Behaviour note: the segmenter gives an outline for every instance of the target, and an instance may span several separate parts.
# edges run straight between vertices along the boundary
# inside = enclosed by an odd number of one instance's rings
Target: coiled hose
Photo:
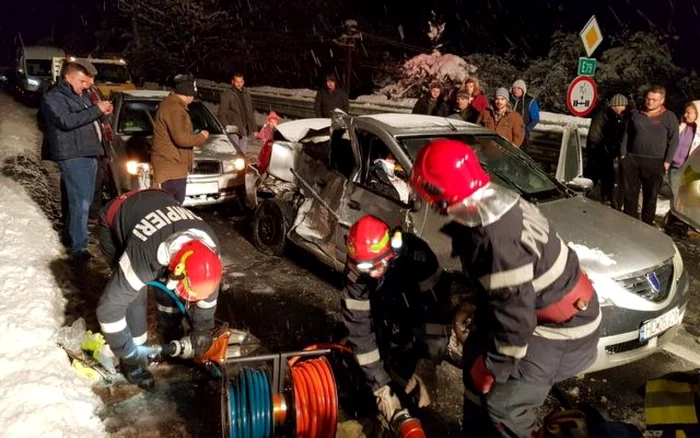
[[[328,360],[324,357],[304,360],[291,367],[294,394],[296,418],[296,436],[300,438],[334,438],[336,433],[338,416],[338,409],[337,390],[334,377]]]
[[[268,438],[272,436],[272,425],[273,417],[272,394],[268,377],[264,372],[249,368],[245,368],[239,375],[237,380],[228,387],[230,418],[230,438]]]

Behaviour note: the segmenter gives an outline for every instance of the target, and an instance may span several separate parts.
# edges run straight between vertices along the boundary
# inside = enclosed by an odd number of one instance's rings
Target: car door
[[[583,136],[578,128],[571,126],[564,127],[564,129],[555,177],[559,181],[565,184],[583,175],[583,167],[582,146],[585,142],[585,136]]]
[[[674,196],[671,210],[674,215],[695,229],[700,231],[700,148],[692,152],[680,170],[681,174],[681,182]]]
[[[336,247],[338,251],[337,258],[344,261],[346,240],[351,225],[364,215],[371,214],[383,220],[391,227],[399,227],[412,231],[412,226],[409,215],[410,206],[407,202],[408,180],[407,174],[402,178],[394,179],[394,183],[400,188],[401,194],[390,181],[382,181],[372,177],[376,159],[385,159],[390,156],[396,159],[396,155],[385,141],[381,137],[381,133],[373,132],[366,128],[357,127],[354,122],[350,125],[351,138],[355,144],[360,158],[360,165],[353,179],[349,184],[340,203],[339,216],[339,226],[336,231]]]
[[[296,159],[294,171],[295,182],[304,196],[304,200],[297,213],[290,235],[292,240],[322,256],[328,263],[336,265],[345,258],[338,256],[343,252],[337,249],[337,229],[342,218],[339,213],[342,200],[348,185],[358,169],[359,155],[351,139],[352,133],[347,127],[351,119],[348,115],[333,122],[329,147],[328,161],[324,162],[303,152]],[[342,227],[350,227],[346,223]]]

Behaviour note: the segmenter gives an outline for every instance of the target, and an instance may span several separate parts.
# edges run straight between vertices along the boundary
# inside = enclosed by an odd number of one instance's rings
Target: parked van
[[[17,64],[16,68],[17,78],[17,82],[16,87],[18,92],[25,97],[38,97],[53,83],[52,66],[52,59],[55,57],[66,57],[65,52],[60,48],[48,46],[22,46],[17,53]]]

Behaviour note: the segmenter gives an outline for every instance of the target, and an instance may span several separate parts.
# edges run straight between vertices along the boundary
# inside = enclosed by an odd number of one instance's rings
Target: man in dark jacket
[[[523,200],[515,193],[490,181],[489,175],[484,172],[474,151],[464,143],[444,139],[434,141],[418,152],[412,171],[411,183],[416,192],[434,208],[452,220],[443,230],[452,238],[452,253],[460,257],[463,269],[477,293],[473,324],[464,347],[463,379],[465,387],[464,425],[466,437],[531,437],[536,427],[536,409],[543,404],[553,384],[577,375],[592,365],[596,358],[601,316],[596,292],[580,266],[576,253],[561,239],[537,207]]]
[[[480,113],[475,108],[470,105],[471,96],[469,94],[466,90],[461,90],[457,93],[455,106],[454,111],[449,117],[451,118],[460,119],[472,123],[476,123],[480,115]]]
[[[442,85],[436,82],[430,85],[429,92],[419,99],[416,103],[412,111],[413,114],[420,114],[437,116],[442,117],[447,117],[449,114],[449,108],[445,102],[442,94],[443,90]]]
[[[392,381],[407,393],[417,392],[418,407],[426,407],[431,401],[435,387],[435,365],[444,355],[451,328],[449,308],[449,288],[436,257],[425,241],[414,235],[391,230],[385,222],[374,216],[367,215],[360,218],[350,229],[347,240],[346,286],[343,293],[342,314],[348,333],[348,340],[364,373],[367,386],[374,392],[379,412],[387,424],[395,425],[400,418],[408,414],[391,388]],[[395,382],[388,370],[393,370]]]
[[[328,74],[326,78],[325,88],[317,92],[315,99],[315,116],[321,118],[330,118],[334,109],[340,109],[347,113],[349,110],[349,102],[348,97],[344,90],[338,88],[337,80],[334,74]]]
[[[616,209],[621,208],[622,187],[615,188],[616,183],[618,183],[620,148],[629,114],[627,111],[628,99],[620,94],[616,94],[609,100],[609,106],[602,109],[593,117],[587,138],[586,149],[587,163],[584,175],[600,185],[600,202],[609,203]]]
[[[249,137],[253,136],[257,130],[251,95],[248,90],[244,87],[245,82],[242,73],[234,73],[232,80],[232,88],[221,94],[218,112],[219,120],[226,126],[236,126],[238,129],[238,133],[228,135],[236,145],[245,153]]]
[[[89,69],[77,63],[68,63],[64,70],[63,77],[59,79],[57,85],[51,89],[42,97],[41,112],[46,121],[46,132],[49,142],[51,159],[57,162],[61,172],[62,184],[66,192],[68,215],[64,223],[63,241],[70,249],[71,256],[77,261],[84,261],[92,258],[87,251],[87,227],[89,210],[94,194],[98,158],[104,155],[104,149],[101,142],[101,129],[98,123],[99,116],[112,114],[113,106],[109,101],[92,102],[86,92],[93,83]]]
[[[156,189],[125,193],[109,203],[100,214],[99,238],[103,253],[113,272],[101,297],[96,311],[101,330],[113,353],[120,358],[122,372],[129,381],[147,389],[153,388],[153,378],[147,368],[154,352],[146,343],[148,338],[146,285],[155,281],[154,291],[157,304],[157,319],[160,342],[165,343],[181,338],[184,333],[183,322],[187,322],[190,330],[188,335],[196,358],[208,350],[212,342],[210,330],[213,326],[222,267],[215,234],[202,219],[180,205],[166,192]]]
[[[648,224],[653,225],[656,209],[656,204],[664,174],[669,168],[678,145],[679,131],[679,123],[677,118],[671,111],[667,111],[664,106],[666,90],[660,86],[652,86],[645,96],[645,109],[640,112],[636,111],[632,113],[622,140],[620,165],[624,186],[624,212],[633,217],[638,218],[638,202],[639,191],[641,186],[643,198],[641,220]]]
[[[529,136],[532,131],[539,122],[540,118],[540,109],[537,100],[531,96],[527,94],[527,87],[525,81],[520,78],[513,83],[511,91],[511,103],[514,111],[518,113],[523,119],[525,126],[525,137],[521,149],[526,150],[528,145]]]

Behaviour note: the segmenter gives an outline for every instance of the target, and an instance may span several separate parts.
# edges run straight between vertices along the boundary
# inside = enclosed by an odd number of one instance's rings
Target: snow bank
[[[65,299],[50,268],[51,262],[65,255],[58,238],[46,216],[21,185],[5,176],[0,176],[0,422],[4,437],[106,436],[104,428],[95,411],[102,403],[92,391],[90,382],[79,378],[74,372],[64,351],[56,345],[56,331],[64,322]],[[0,122],[0,159],[4,161],[14,156],[38,156],[40,135],[33,129],[26,129],[33,125],[33,114],[5,95],[0,93],[0,104],[3,109],[3,118]]]

